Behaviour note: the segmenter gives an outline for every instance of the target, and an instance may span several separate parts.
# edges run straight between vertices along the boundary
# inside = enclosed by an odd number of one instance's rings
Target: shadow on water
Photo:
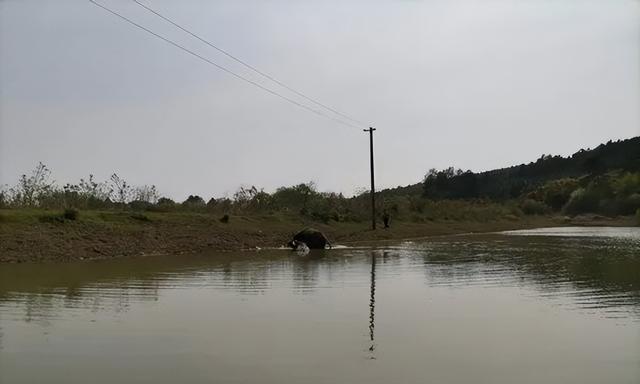
[[[374,251],[371,256],[370,289],[370,298],[369,305],[370,309],[369,316],[369,330],[370,344],[369,351],[373,353],[376,347],[375,342],[375,337],[374,333],[375,327],[375,304],[376,274],[375,268],[376,266],[376,255]],[[375,359],[375,356],[372,354],[370,358]]]

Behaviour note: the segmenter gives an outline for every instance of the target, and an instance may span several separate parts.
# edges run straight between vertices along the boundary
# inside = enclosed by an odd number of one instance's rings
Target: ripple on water
[[[483,382],[497,382],[511,366],[516,374],[502,382],[518,382],[522,371],[534,376],[557,369],[559,375],[541,378],[532,382],[557,382],[578,364],[591,370],[571,382],[615,382],[601,378],[621,377],[620,383],[638,373],[628,358],[640,354],[634,339],[640,319],[640,258],[635,230],[543,230],[524,235],[518,233],[456,236],[367,247],[339,248],[302,257],[281,250],[121,260],[63,265],[0,266],[0,362],[12,360],[1,367],[0,382],[66,382],[69,366],[79,375],[85,369],[85,382],[127,382],[113,374],[135,371],[158,382],[253,382],[272,377],[271,382],[291,381],[290,373],[297,369],[298,382],[334,382],[326,377],[339,374],[349,382],[393,382],[409,376],[408,382],[470,382],[484,372]],[[460,377],[460,361],[475,363],[474,377]],[[150,370],[146,355],[163,362]],[[46,379],[18,380],[43,371]],[[119,369],[104,369],[106,362],[114,362]],[[177,381],[174,372],[187,376]]]
[[[611,239],[623,239],[640,240],[640,227],[551,227],[549,228],[542,228],[522,230],[515,230],[500,232],[503,234],[517,236],[548,236],[568,238],[577,237],[597,237]]]

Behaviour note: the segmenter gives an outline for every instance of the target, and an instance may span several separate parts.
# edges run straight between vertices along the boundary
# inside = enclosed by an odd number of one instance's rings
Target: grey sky
[[[606,141],[640,135],[640,2],[632,0],[358,1],[243,1],[189,1],[145,0],[147,4],[273,76],[327,104],[376,126],[376,162],[378,188],[417,183],[428,168],[452,166],[478,171],[531,161],[545,153],[565,155]],[[182,200],[188,193],[207,197],[231,194],[241,185],[255,185],[267,189],[312,180],[322,189],[350,193],[368,186],[368,143],[366,133],[319,117],[240,81],[131,26],[84,0],[0,0],[0,184],[11,184],[41,161],[49,165],[59,183],[73,182],[92,173],[104,180],[114,171],[133,184],[156,184],[163,194]],[[130,0],[101,0],[106,5],[212,59],[254,79],[261,80],[242,67],[144,11]]]

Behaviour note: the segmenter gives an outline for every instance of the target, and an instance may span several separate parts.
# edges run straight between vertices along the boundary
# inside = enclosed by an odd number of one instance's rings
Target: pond
[[[283,250],[142,258],[66,264],[0,265],[0,383],[317,383],[640,383],[640,228],[558,228],[490,234],[452,236],[322,251],[303,256]]]

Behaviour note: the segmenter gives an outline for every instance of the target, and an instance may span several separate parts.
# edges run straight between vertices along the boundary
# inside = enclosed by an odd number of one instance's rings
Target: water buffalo
[[[293,240],[288,243],[288,246],[292,248],[297,249],[300,243],[304,243],[308,248],[313,249],[324,249],[328,247],[331,248],[331,244],[323,233],[315,229],[311,228],[306,228],[294,235]]]
[[[310,250],[308,246],[303,242],[295,240],[293,240],[289,243],[289,247],[290,247],[296,252],[301,255],[305,255],[308,254]]]

